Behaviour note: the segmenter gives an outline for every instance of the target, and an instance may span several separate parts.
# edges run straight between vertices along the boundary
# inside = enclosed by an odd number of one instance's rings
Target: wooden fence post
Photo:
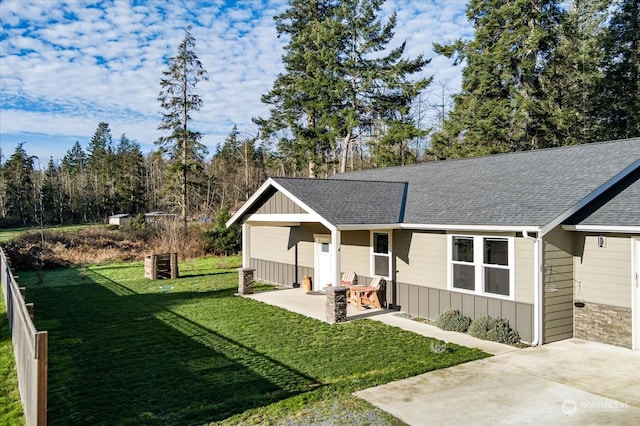
[[[177,251],[173,253],[170,253],[170,275],[172,279],[179,278],[178,263]]]
[[[25,303],[28,313],[32,321],[34,318],[34,303]]]
[[[48,331],[41,331],[36,333],[37,349],[37,355],[38,359],[37,366],[37,379],[38,383],[37,388],[37,426],[47,426],[47,406],[48,384]]]

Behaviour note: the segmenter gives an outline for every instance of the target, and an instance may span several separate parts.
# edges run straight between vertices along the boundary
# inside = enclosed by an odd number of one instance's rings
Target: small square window
[[[473,265],[455,264],[453,266],[453,287],[455,288],[468,290],[475,291],[475,268]]]
[[[321,252],[326,253],[330,252],[329,251],[329,243],[321,243]]]
[[[508,266],[508,241],[505,239],[498,239],[484,238],[484,263],[487,264],[501,265]]]
[[[474,241],[473,238],[461,237],[453,237],[453,260],[457,261],[473,263],[474,259],[474,249],[473,245]]]
[[[387,254],[389,250],[389,235],[386,233],[373,233],[374,245],[374,253],[383,254]]]
[[[509,296],[509,270],[499,268],[485,267],[484,272],[484,291],[488,293],[496,294],[500,295]]]

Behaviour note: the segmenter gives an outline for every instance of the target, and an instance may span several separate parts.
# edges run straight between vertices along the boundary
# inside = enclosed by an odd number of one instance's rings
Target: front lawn
[[[234,424],[307,424],[325,420],[325,424],[401,424],[397,420],[351,395],[354,391],[487,356],[480,351],[451,345],[445,353],[435,354],[430,350],[433,340],[370,320],[359,320],[344,324],[331,325],[252,300],[234,296],[237,286],[236,258],[226,259],[209,258],[180,263],[181,279],[158,281],[144,280],[142,263],[114,264],[77,269],[59,269],[45,273],[44,284],[36,284],[36,275],[20,272],[21,284],[27,287],[27,302],[35,302],[36,328],[49,331],[49,424],[137,424],[179,425],[215,422]]]

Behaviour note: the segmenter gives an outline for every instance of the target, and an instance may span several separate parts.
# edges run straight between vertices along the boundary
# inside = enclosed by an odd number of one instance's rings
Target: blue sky
[[[174,55],[188,25],[193,25],[192,33],[196,40],[196,53],[208,72],[209,80],[197,86],[204,102],[202,110],[193,115],[195,128],[203,133],[203,142],[212,153],[236,124],[242,135],[255,136],[258,128],[250,121],[252,117],[267,115],[268,108],[260,102],[260,96],[271,88],[276,75],[283,70],[281,57],[286,40],[278,39],[272,17],[286,9],[287,0],[202,1],[120,0],[106,1],[0,0],[0,148],[5,159],[13,153],[17,144],[23,141],[28,154],[38,156],[43,167],[51,156],[59,160],[77,141],[85,147],[101,121],[108,122],[115,142],[123,133],[140,144],[144,152],[152,151],[154,142],[161,134],[157,129],[161,111],[157,99],[162,71],[167,68],[166,60]],[[432,42],[441,43],[471,36],[472,30],[464,14],[466,4],[465,0],[386,0],[383,13],[399,12],[394,45],[407,41],[407,56],[414,57],[421,53],[433,58],[424,75],[434,75],[435,81],[426,97],[438,97],[444,82],[449,93],[460,87],[460,69],[445,58],[436,56],[432,50]]]

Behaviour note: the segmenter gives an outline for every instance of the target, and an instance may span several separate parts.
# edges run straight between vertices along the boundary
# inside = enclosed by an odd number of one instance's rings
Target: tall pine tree
[[[338,11],[337,19],[341,26],[341,51],[337,53],[341,60],[340,67],[342,100],[339,112],[339,130],[342,141],[340,172],[345,172],[351,141],[365,135],[369,135],[369,145],[377,165],[399,165],[408,161],[406,143],[422,134],[409,115],[410,104],[430,82],[432,78],[421,78],[414,81],[409,78],[420,71],[431,61],[420,55],[414,59],[404,58],[406,43],[387,51],[393,39],[398,16],[394,11],[384,23],[379,17],[385,0],[343,0]]]
[[[467,16],[475,28],[475,37],[468,41],[459,40],[447,45],[434,44],[436,52],[456,59],[456,65],[466,61],[463,71],[462,92],[455,97],[454,107],[444,125],[443,130],[432,136],[432,153],[438,158],[461,157],[546,147],[557,144],[543,80],[553,59],[553,55],[559,40],[559,26],[562,13],[557,0],[470,0],[467,9]]]
[[[36,196],[34,184],[34,163],[37,157],[28,155],[24,147],[24,142],[17,145],[15,150],[3,166],[2,170],[6,184],[6,200],[7,216],[17,220],[23,225],[32,224],[35,218]]]
[[[544,88],[549,98],[553,124],[552,129],[555,133],[559,144],[567,145],[594,142],[602,138],[602,123],[600,109],[602,83],[603,79],[602,64],[604,57],[602,42],[605,32],[611,0],[573,0],[563,20],[561,39],[546,77]]]
[[[203,103],[201,96],[195,90],[198,83],[207,80],[207,73],[195,52],[195,39],[191,33],[191,27],[187,27],[184,37],[178,48],[177,55],[169,59],[169,68],[163,72],[163,77],[160,82],[161,90],[158,99],[164,111],[159,130],[167,131],[170,135],[161,137],[156,143],[169,155],[173,162],[171,170],[174,175],[179,175],[180,183],[180,205],[183,224],[186,229],[189,206],[188,189],[190,185],[189,177],[202,169],[203,159],[207,152],[206,148],[200,141],[202,137],[201,133],[193,129],[192,113],[200,110]]]
[[[604,88],[600,110],[604,115],[603,120],[605,129],[603,139],[614,139],[640,136],[640,0],[618,0],[604,40]]]
[[[411,102],[431,79],[410,80],[411,75],[421,70],[429,61],[420,56],[412,60],[403,57],[406,44],[387,50],[393,38],[396,21],[394,12],[385,23],[379,18],[384,0],[291,0],[288,11],[276,17],[278,34],[291,37],[283,59],[286,72],[278,76],[271,91],[263,97],[263,102],[272,105],[269,119],[255,119],[266,135],[285,130],[279,149],[284,156],[296,158],[299,166],[307,162],[310,176],[333,173],[339,161],[341,171],[346,171],[347,160],[353,141],[367,140],[373,152],[384,152],[380,164],[394,164],[401,162],[406,150],[402,148],[403,143],[420,133],[408,114]],[[388,162],[389,156],[396,157]]]
[[[335,72],[340,39],[337,26],[333,25],[337,6],[335,0],[291,0],[288,9],[275,17],[278,36],[287,36],[290,40],[282,57],[285,67],[285,72],[277,76],[271,91],[262,96],[262,102],[271,106],[270,115],[267,119],[257,117],[254,121],[260,126],[264,139],[279,134],[279,147],[286,157],[293,159],[293,165],[297,171],[307,168],[309,176],[314,177],[333,156],[336,136],[332,124],[335,119],[338,80]]]

